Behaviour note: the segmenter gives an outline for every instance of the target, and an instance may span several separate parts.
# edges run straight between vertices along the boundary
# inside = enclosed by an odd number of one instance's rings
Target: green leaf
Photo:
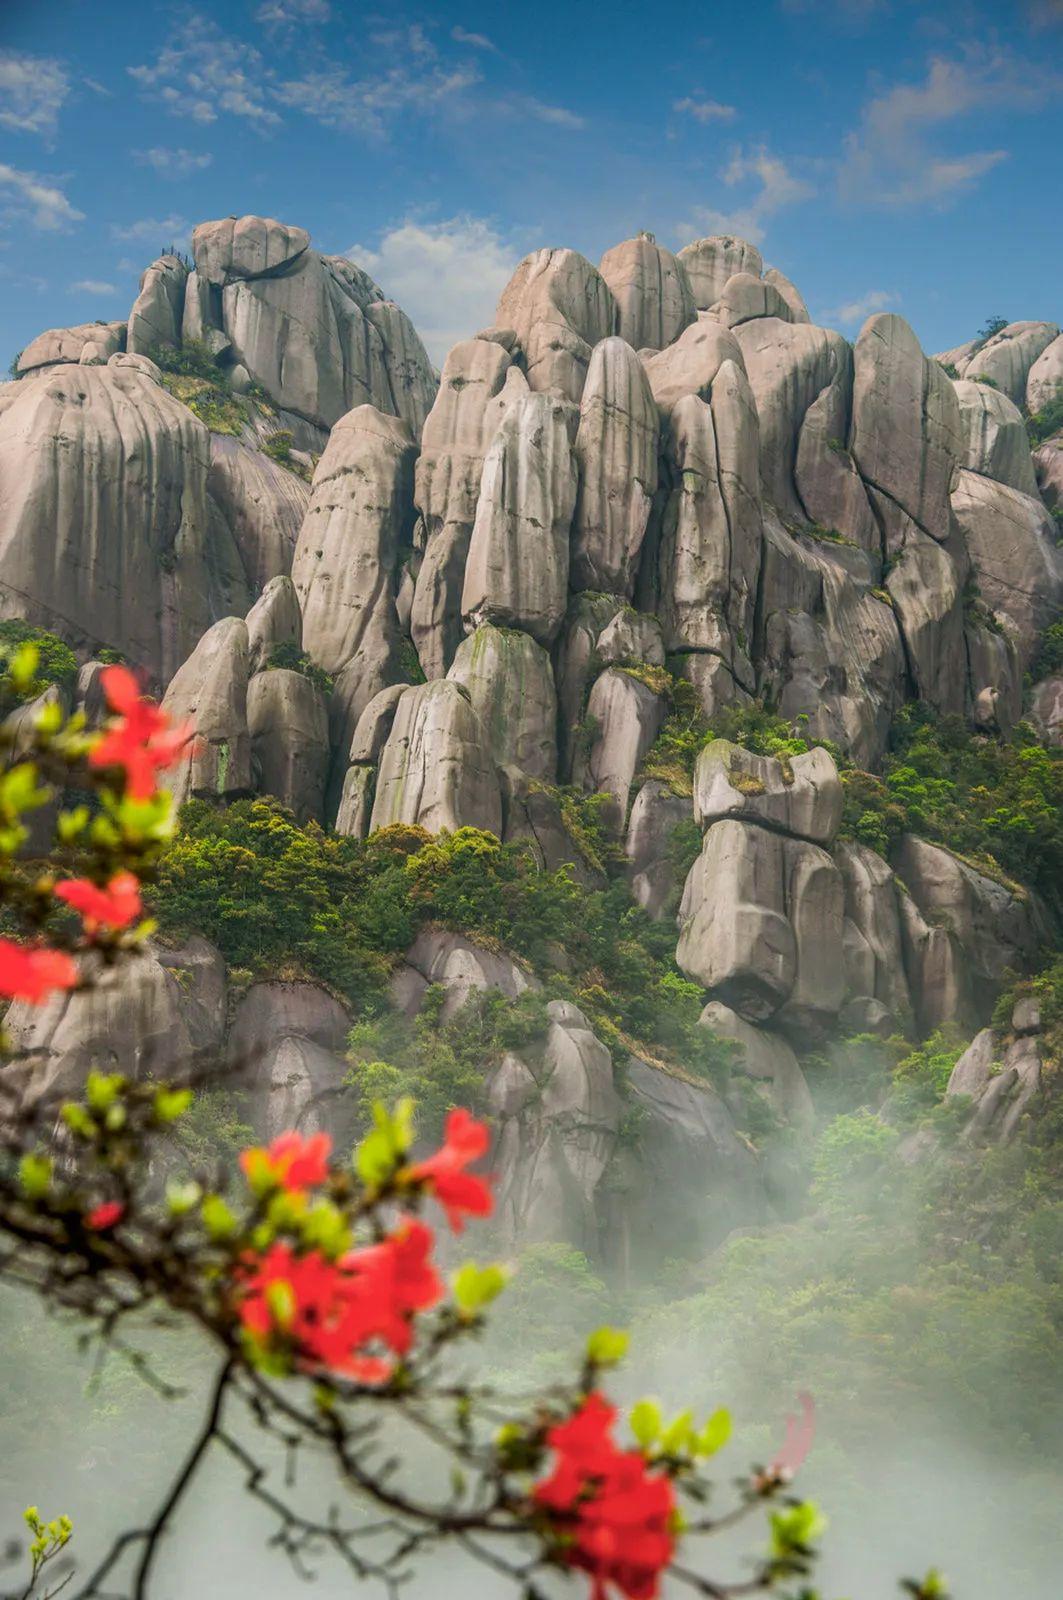
[[[103,1074],[94,1070],[87,1075],[85,1089],[85,1099],[91,1110],[98,1114],[107,1113],[116,1103],[119,1095],[125,1084],[125,1078],[120,1074]]]
[[[607,1367],[616,1365],[623,1359],[627,1352],[629,1344],[628,1332],[603,1325],[589,1336],[586,1348],[587,1359],[595,1367]]]
[[[216,1241],[222,1241],[231,1237],[237,1231],[237,1221],[232,1211],[224,1199],[219,1194],[210,1194],[203,1199],[201,1213],[203,1224],[211,1238]]]
[[[166,1205],[171,1215],[177,1217],[185,1215],[195,1208],[202,1196],[201,1186],[193,1181],[183,1182],[171,1181],[166,1187]]]
[[[694,1439],[693,1413],[690,1409],[677,1415],[666,1427],[661,1437],[661,1450],[667,1456],[678,1456],[684,1454],[692,1444]]]
[[[460,1311],[467,1316],[475,1315],[495,1299],[505,1288],[509,1275],[504,1267],[498,1264],[492,1264],[482,1267],[471,1261],[463,1264],[454,1274],[451,1281],[453,1297]]]
[[[355,1169],[365,1185],[371,1190],[383,1187],[398,1172],[413,1141],[413,1099],[404,1096],[391,1112],[381,1101],[373,1104],[374,1127],[359,1144],[354,1153]]]
[[[153,1104],[154,1115],[159,1122],[168,1123],[175,1121],[185,1114],[193,1103],[194,1095],[190,1088],[172,1089],[163,1087],[157,1090]]]
[[[62,1106],[61,1115],[64,1122],[71,1131],[82,1138],[89,1139],[95,1138],[98,1131],[96,1122],[83,1105],[78,1102],[67,1102]]]
[[[643,1450],[647,1450],[655,1444],[661,1434],[663,1426],[663,1415],[659,1403],[651,1398],[643,1398],[632,1408],[629,1419],[632,1432],[637,1442]]]
[[[24,642],[6,664],[8,675],[17,692],[28,693],[33,689],[40,660],[40,648],[31,642]]]
[[[732,1431],[732,1420],[730,1412],[724,1408],[718,1408],[709,1418],[696,1437],[694,1445],[694,1453],[706,1457],[714,1455],[729,1441]]]
[[[44,1155],[27,1153],[22,1159],[19,1166],[19,1180],[23,1192],[29,1200],[39,1200],[45,1197],[50,1189],[53,1171],[52,1159]]]
[[[826,1519],[813,1501],[805,1501],[786,1509],[773,1512],[771,1518],[772,1550],[776,1558],[784,1559],[794,1553],[807,1550],[826,1528]]]

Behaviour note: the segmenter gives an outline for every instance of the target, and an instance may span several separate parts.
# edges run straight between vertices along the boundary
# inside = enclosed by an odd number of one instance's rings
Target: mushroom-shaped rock
[[[465,688],[484,732],[491,755],[499,766],[516,766],[530,776],[551,783],[556,778],[557,758],[556,736],[557,708],[552,667],[546,651],[525,633],[483,624],[461,643],[447,678]]]
[[[599,272],[583,256],[569,249],[542,249],[524,258],[498,300],[495,319],[498,327],[512,330],[524,355],[529,384],[534,391],[551,391],[578,404],[593,346],[617,331],[618,311],[613,295]]]
[[[969,471],[960,471],[951,503],[966,543],[982,599],[1012,627],[1021,672],[1031,663],[1040,632],[1058,618],[1063,604],[1063,555],[1056,543],[1056,528],[1039,499]]]
[[[791,307],[775,285],[757,276],[744,272],[733,275],[725,284],[717,300],[710,309],[710,314],[725,327],[733,328],[759,318],[773,318],[788,322],[792,320]]]
[[[569,563],[569,529],[575,502],[577,478],[562,405],[550,395],[531,393],[507,410],[486,456],[466,568],[461,612],[471,627],[484,621],[525,630],[542,644],[551,644],[565,614]]]
[[[649,518],[658,475],[658,412],[642,363],[625,338],[609,338],[596,346],[590,361],[580,409],[580,420],[574,448],[580,476],[573,524],[571,581],[574,588],[629,596],[633,591],[638,562]]]
[[[966,439],[954,386],[937,362],[926,359],[910,326],[896,314],[873,315],[865,324],[856,342],[851,450],[862,477],[878,491],[889,551],[897,549],[902,537],[897,515],[898,508],[922,530],[941,542],[949,536],[949,492],[956,467],[966,456]]]
[[[132,353],[147,353],[155,346],[178,346],[181,340],[187,268],[179,258],[169,255],[161,257],[151,264],[141,276],[139,293],[130,312],[126,341],[127,350]]]
[[[599,271],[612,293],[619,310],[618,334],[635,350],[646,348],[660,350],[672,343],[687,326],[696,321],[697,314],[690,285],[684,267],[672,252],[657,244],[652,235],[643,233],[608,250],[599,262]]]
[[[641,786],[632,805],[625,848],[629,864],[628,874],[633,898],[655,920],[661,917],[677,885],[672,843],[675,830],[680,824],[690,821],[690,799],[677,794],[667,784],[651,778]]]
[[[301,649],[302,622],[298,599],[292,580],[285,576],[277,576],[268,582],[261,595],[247,615],[249,670],[253,674],[261,670],[268,664],[271,653],[279,646],[292,646],[296,651]]]
[[[988,379],[1018,406],[1025,402],[1028,377],[1034,364],[1042,354],[1060,335],[1060,328],[1052,323],[1027,321],[1009,324],[989,339],[972,355],[963,372],[963,377]]]
[[[20,376],[47,366],[78,362],[84,349],[90,344],[95,345],[104,361],[124,348],[126,328],[125,322],[93,322],[67,328],[51,329],[39,334],[18,354],[17,371]]]
[[[433,833],[468,826],[501,834],[501,803],[497,773],[485,733],[465,691],[454,682],[439,680],[407,689],[400,699],[390,735],[381,757],[371,825],[373,830],[395,823],[418,825]]]
[[[322,692],[304,673],[284,668],[269,668],[251,677],[247,697],[248,724],[251,740],[253,773],[258,790],[274,796],[295,812],[298,821],[321,820],[329,755],[328,715]]]
[[[1063,392],[1063,334],[1059,334],[1040,354],[1030,368],[1027,380],[1025,398],[1027,410],[1032,414],[1039,412],[1052,401],[1058,399]]]
[[[291,571],[297,537],[308,508],[311,490],[305,480],[264,453],[228,435],[211,433],[208,489],[230,530],[249,581],[258,588]]]
[[[251,757],[248,717],[249,650],[247,626],[242,619],[226,618],[209,629],[170,683],[161,706],[175,724],[191,723],[194,732],[183,761],[162,778],[180,804],[188,797],[219,797],[246,794],[251,789]]]
[[[803,1131],[809,1131],[814,1123],[814,1108],[810,1092],[792,1047],[783,1036],[754,1026],[720,1001],[712,1001],[703,1009],[699,1022],[719,1036],[740,1046],[742,1051],[734,1069],[756,1080],[766,1083],[771,1104],[784,1122]]]
[[[644,366],[654,399],[663,420],[669,417],[679,401],[691,394],[706,400],[710,399],[713,383],[722,365],[727,361],[744,370],[742,351],[734,335],[716,322],[700,320],[686,329],[675,343],[659,353],[646,356]]]
[[[597,642],[597,655],[606,664],[642,663],[655,666],[664,666],[666,658],[660,623],[655,618],[625,605],[599,634]]]
[[[759,277],[763,269],[763,259],[755,246],[735,237],[723,235],[706,237],[684,246],[679,252],[679,260],[686,270],[697,308],[705,312],[716,303],[729,279],[740,273]]]
[[[629,670],[612,666],[594,682],[587,706],[587,721],[595,732],[588,759],[585,787],[612,795],[616,802],[620,826],[626,822],[631,784],[645,756],[654,742],[667,714],[666,699]]]
[[[228,531],[212,513],[206,489],[210,433],[194,415],[135,365],[114,365],[140,359],[120,356],[105,367],[62,365],[16,385],[0,411],[0,615],[21,618],[57,632],[88,656],[102,646],[119,649],[157,680],[169,678],[212,622],[231,611],[243,613],[251,602],[243,572]]]
[[[415,447],[404,423],[369,406],[359,406],[342,418],[333,430],[314,476],[309,505],[296,548],[291,572],[303,615],[303,645],[316,663],[334,674],[355,656],[375,624],[394,618],[395,578],[400,544],[410,525]]]
[[[835,762],[826,750],[819,746],[785,761],[758,755],[720,738],[705,746],[697,759],[694,782],[694,819],[705,829],[725,818],[753,821],[796,837],[829,847],[833,842],[841,819],[844,797]]]
[[[966,451],[961,466],[1003,484],[1026,495],[1037,495],[1037,489],[1029,441],[1022,415],[1015,404],[1003,393],[983,383],[962,379],[954,383],[966,440]]]
[[[304,229],[280,223],[274,219],[249,215],[202,223],[193,231],[192,246],[197,272],[206,283],[222,286],[236,278],[253,278],[280,271],[309,248],[310,236]]]

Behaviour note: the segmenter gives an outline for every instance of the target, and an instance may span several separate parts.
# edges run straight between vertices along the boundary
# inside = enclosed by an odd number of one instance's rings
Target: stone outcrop
[[[163,699],[163,708],[175,724],[190,724],[194,732],[184,759],[162,777],[179,804],[189,797],[218,798],[242,796],[252,790],[251,745],[248,723],[249,653],[248,628],[242,619],[226,618],[207,631],[191,655],[174,676]]]
[[[967,361],[962,376],[972,379],[988,379],[1018,406],[1025,402],[1028,376],[1035,362],[1060,335],[1060,330],[1055,324],[1044,322],[1017,322],[1008,325],[985,342]]]
[[[228,435],[214,433],[210,439],[210,462],[207,480],[208,491],[230,531],[248,581],[253,589],[261,589],[275,577],[290,575],[298,534],[307,512],[311,491],[306,481],[273,460],[266,453]]]
[[[594,348],[580,405],[580,420],[574,450],[580,478],[572,530],[571,583],[574,589],[631,595],[658,479],[658,421],[656,405],[642,365],[631,344],[623,338],[609,338]]]
[[[657,244],[652,234],[640,233],[637,237],[616,246],[605,253],[598,266],[601,276],[612,292],[619,314],[617,333],[634,350],[660,350],[671,344],[687,326],[696,321],[697,313],[685,268],[672,252]]]
[[[585,787],[611,794],[616,804],[618,822],[622,827],[627,816],[631,785],[643,759],[654,742],[666,715],[664,698],[630,672],[622,668],[609,668],[595,681],[587,704],[587,718],[592,740],[588,756]]]
[[[289,669],[269,668],[251,677],[247,693],[247,712],[255,788],[274,796],[294,812],[298,821],[322,820],[329,759],[328,713],[322,692],[304,673]]]
[[[412,1017],[421,1009],[426,989],[437,984],[445,991],[439,1017],[442,1023],[449,1021],[475,993],[496,990],[510,1000],[515,1000],[529,989],[538,989],[538,981],[510,957],[486,949],[463,936],[442,930],[430,929],[419,934],[392,975],[391,992],[393,1002],[404,1015]]]
[[[1030,367],[1026,383],[1025,402],[1029,412],[1036,413],[1060,395],[1063,390],[1063,334],[1060,334],[1045,347]]]
[[[509,330],[522,355],[529,384],[533,390],[550,392],[578,404],[593,347],[617,331],[619,314],[614,297],[602,276],[584,257],[569,249],[542,249],[524,258],[498,300],[495,319],[497,330]]]
[[[629,880],[633,898],[655,921],[663,916],[669,902],[678,889],[672,850],[672,840],[676,827],[690,819],[690,801],[659,780],[651,778],[640,787],[631,808],[625,848],[629,864]]]
[[[483,624],[460,645],[447,677],[465,689],[496,764],[515,766],[531,777],[551,784],[556,777],[557,761],[556,735],[557,709],[552,668],[547,652],[526,633]]]
[[[1024,671],[1032,659],[1040,632],[1059,617],[1063,608],[1063,554],[1056,543],[1056,527],[1039,499],[973,472],[960,471],[951,504],[967,548],[982,599],[1008,629],[1015,642],[1020,671]]]
[[[48,366],[79,362],[86,351],[91,352],[92,360],[106,362],[110,356],[124,350],[126,335],[126,322],[93,322],[67,328],[53,329],[43,332],[31,341],[19,354],[17,362],[17,374],[21,376]]]
[[[501,805],[498,779],[492,754],[467,692],[454,682],[439,680],[405,690],[398,703],[394,722],[380,760],[371,824],[372,830],[399,822],[422,826],[432,833],[471,825],[501,834]]]
[[[129,315],[126,338],[126,349],[131,353],[148,355],[154,347],[177,346],[181,343],[185,289],[188,269],[177,256],[165,255],[153,262],[141,276],[139,293]]]
[[[1019,1001],[1014,1009],[1007,1032],[987,1027],[978,1033],[954,1067],[946,1091],[946,1098],[964,1097],[971,1102],[971,1113],[964,1130],[967,1138],[980,1143],[1006,1143],[1022,1132],[1028,1116],[1036,1113],[1043,1086],[1045,1065],[1040,1041],[1041,1021],[1039,1010],[1032,1001]]]
[[[269,664],[271,653],[279,647],[290,646],[301,651],[302,637],[302,621],[297,594],[290,577],[279,575],[268,582],[259,598],[247,615],[249,668],[253,674]]]
[[[1021,412],[1006,395],[986,384],[964,379],[956,382],[954,386],[960,409],[961,422],[966,434],[966,455],[960,464],[972,472],[985,476],[1026,495],[1036,496],[1037,488],[1027,433]]]
[[[740,746],[718,739],[705,747],[698,757],[694,782],[694,819],[705,829],[726,817],[754,823],[827,847],[833,843],[841,818],[844,798],[835,763],[820,746],[785,761],[755,755]]]
[[[723,235],[707,237],[686,245],[679,251],[679,259],[686,271],[692,289],[695,305],[699,311],[707,311],[717,302],[728,280],[740,273],[748,273],[758,278],[764,268],[762,258],[755,246],[734,237]]]

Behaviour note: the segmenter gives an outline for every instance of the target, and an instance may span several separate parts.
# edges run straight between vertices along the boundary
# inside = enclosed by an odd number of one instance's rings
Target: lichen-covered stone
[[[483,624],[461,643],[447,677],[465,688],[497,765],[514,765],[532,777],[551,783],[556,778],[557,758],[556,732],[557,708],[552,668],[547,652],[527,634]]]
[[[501,800],[495,763],[482,727],[466,692],[456,683],[440,680],[407,689],[399,700],[392,729],[380,761],[371,825],[373,830],[396,823],[416,824],[432,832],[470,826],[501,834]]]

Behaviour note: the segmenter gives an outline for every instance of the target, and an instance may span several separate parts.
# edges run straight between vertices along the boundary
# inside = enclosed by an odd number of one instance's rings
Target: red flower
[[[125,1204],[119,1201],[102,1202],[84,1217],[85,1226],[92,1231],[101,1232],[111,1229],[121,1220],[125,1213]]]
[[[458,1107],[448,1114],[445,1130],[445,1144],[435,1155],[410,1167],[408,1178],[423,1183],[443,1207],[452,1230],[456,1233],[463,1231],[465,1213],[478,1216],[491,1215],[493,1199],[486,1181],[465,1172],[465,1167],[482,1157],[488,1149],[490,1137],[487,1126],[473,1118],[467,1110]]]
[[[323,1133],[307,1139],[294,1130],[278,1135],[268,1148],[256,1147],[243,1151],[240,1157],[241,1168],[254,1186],[268,1178],[275,1186],[294,1192],[322,1184],[328,1176],[328,1160],[332,1145],[330,1136]]]
[[[81,914],[87,933],[91,935],[100,926],[118,929],[126,927],[141,916],[142,906],[139,883],[133,872],[124,871],[115,875],[103,890],[87,879],[63,880],[56,884],[54,892],[56,898],[68,904]]]
[[[297,1256],[286,1243],[277,1243],[247,1272],[240,1293],[240,1317],[246,1329],[262,1344],[278,1339],[291,1344],[301,1365],[338,1371],[365,1383],[378,1383],[390,1376],[395,1362],[380,1350],[403,1356],[412,1344],[414,1314],[437,1304],[444,1288],[429,1259],[434,1236],[421,1222],[408,1221],[386,1240],[331,1262],[316,1250]]]
[[[534,1501],[549,1513],[551,1528],[558,1541],[561,1560],[588,1573],[592,1579],[592,1600],[605,1600],[610,1583],[630,1600],[655,1600],[661,1575],[670,1562],[674,1546],[671,1529],[675,1506],[674,1486],[664,1473],[652,1473],[639,1450],[620,1451],[610,1433],[617,1413],[598,1393],[592,1393],[574,1415],[548,1432],[547,1441],[558,1457],[552,1473],[533,1488]]]
[[[78,969],[72,958],[64,952],[44,947],[26,947],[0,937],[0,994],[36,1005],[45,1002],[55,990],[65,990],[74,987],[78,980]]]
[[[90,765],[97,768],[120,767],[124,769],[126,789],[131,798],[146,800],[156,791],[156,771],[175,765],[192,735],[192,726],[172,727],[168,716],[151,700],[141,696],[137,680],[129,670],[120,666],[110,666],[101,671],[101,680],[109,705],[119,716],[93,747],[89,756]]]
[[[811,1449],[815,1432],[815,1406],[812,1397],[807,1392],[801,1392],[796,1396],[801,1409],[801,1416],[787,1415],[784,1443],[769,1467],[768,1472],[772,1477],[789,1481],[803,1464]]]

